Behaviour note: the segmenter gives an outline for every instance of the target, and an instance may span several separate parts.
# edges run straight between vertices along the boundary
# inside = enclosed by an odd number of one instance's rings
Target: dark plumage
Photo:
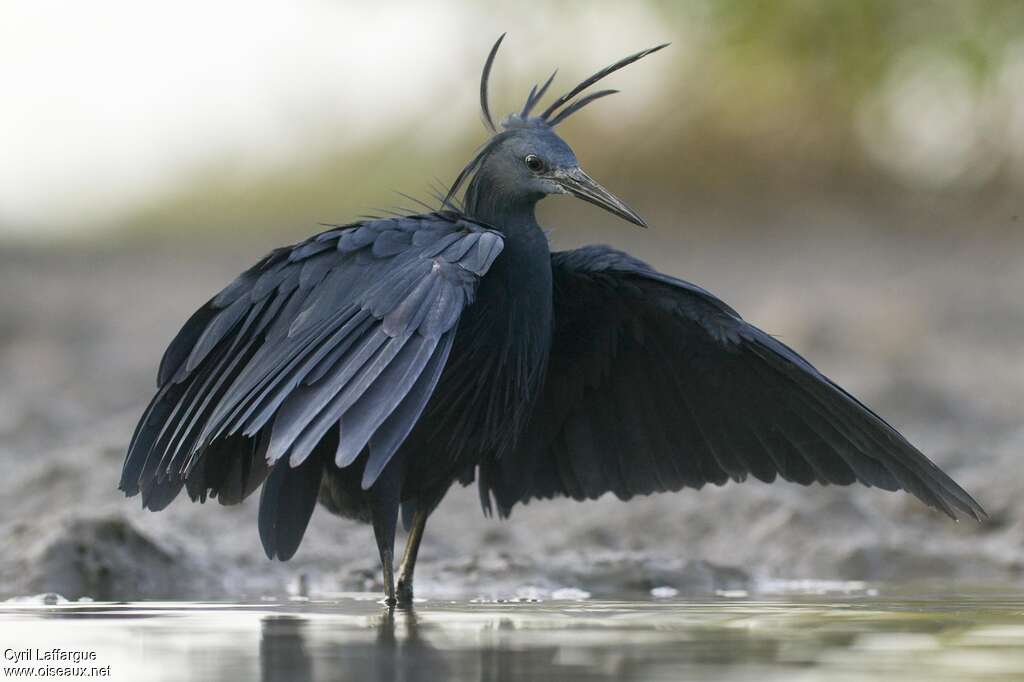
[[[590,500],[611,491],[619,498],[754,478],[906,490],[950,516],[985,517],[981,506],[887,423],[780,342],[742,320],[729,306],[695,285],[661,274],[627,254],[599,245],[553,254],[533,212],[537,202],[548,194],[571,194],[642,226],[642,218],[579,169],[574,153],[554,132],[555,125],[608,92],[581,93],[609,74],[661,48],[636,53],[586,79],[534,118],[529,117],[554,77],[532,90],[522,110],[495,127],[488,107],[487,82],[500,39],[487,58],[481,85],[482,116],[494,134],[456,179],[439,209],[424,214],[372,219],[334,228],[267,256],[194,313],[167,349],[159,370],[157,394],[139,423],[125,459],[120,488],[156,511],[168,505],[184,486],[192,500],[237,504],[262,485],[258,530],[268,557],[286,560],[296,552],[317,500],[332,512],[374,524],[389,603],[396,598],[391,556],[399,510],[410,532],[397,589],[398,599],[411,600],[413,567],[426,520],[455,480],[478,483],[484,508],[507,516],[516,503],[559,496]],[[465,187],[462,204],[453,199]]]

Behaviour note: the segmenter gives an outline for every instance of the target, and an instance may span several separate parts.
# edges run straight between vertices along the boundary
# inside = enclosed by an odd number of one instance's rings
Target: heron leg
[[[375,485],[372,494],[372,523],[382,566],[382,575],[385,594],[385,601],[390,607],[395,605],[394,546],[399,508],[399,484],[394,474],[397,467],[388,466]]]
[[[411,604],[413,599],[413,577],[416,561],[426,522],[429,515],[429,508],[424,505],[418,505],[414,513],[412,526],[409,532],[405,547],[403,558],[400,566],[397,587],[397,594],[398,602],[404,604]]]
[[[381,513],[374,513],[373,522],[373,527],[382,566],[382,575],[385,594],[385,601],[390,607],[396,603],[395,594],[395,586],[393,560],[394,556],[394,542],[397,519],[397,508],[393,514]]]

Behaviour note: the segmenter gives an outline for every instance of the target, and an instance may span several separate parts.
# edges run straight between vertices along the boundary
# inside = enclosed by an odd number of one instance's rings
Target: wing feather
[[[437,347],[437,339],[419,337],[401,345],[397,356],[382,369],[379,379],[372,381],[364,381],[359,391],[352,392],[351,404],[339,419],[340,442],[335,457],[335,463],[340,467],[348,466],[362,452],[372,435],[405,397],[413,386]]]
[[[317,453],[296,467],[290,467],[283,461],[271,467],[261,494],[258,523],[260,537],[266,554],[269,559],[277,558],[283,561],[290,559],[297,550],[316,505],[323,472],[323,460],[331,446],[328,442],[317,447]]]
[[[476,287],[504,245],[500,235],[451,212],[365,221],[332,229],[294,246],[275,251],[239,277],[192,316],[168,347],[158,373],[159,390],[135,430],[122,471],[121,488],[130,495],[142,492],[145,507],[162,509],[185,487],[193,501],[216,495],[223,504],[237,504],[262,484],[260,534],[268,554],[286,560],[297,548],[315,503],[322,469],[333,458],[340,467],[365,460],[363,487],[371,487],[422,414],[446,363],[461,312],[474,301]]]
[[[977,502],[879,416],[819,372],[792,349],[744,321],[734,310],[701,288],[654,271],[638,260],[606,247],[588,247],[553,255],[555,331],[546,385],[521,446],[502,462],[483,461],[478,479],[487,500],[492,495],[505,515],[515,503],[560,494],[584,500],[610,491],[620,497],[755,478],[771,483],[776,477],[802,484],[863,484],[889,490],[904,489],[949,516],[985,517]]]
[[[455,335],[454,331],[449,331],[442,337],[433,351],[427,364],[402,400],[373,432],[369,440],[369,457],[364,472],[362,485],[365,490],[372,485],[394,453],[409,434],[424,409],[436,386],[447,361]],[[349,459],[340,449],[336,458]]]

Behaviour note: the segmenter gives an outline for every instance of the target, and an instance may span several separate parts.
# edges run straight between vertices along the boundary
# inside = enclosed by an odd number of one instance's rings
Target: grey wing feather
[[[417,421],[443,370],[461,312],[473,302],[477,285],[503,248],[500,235],[450,212],[367,221],[330,230],[299,244],[273,252],[213,298],[190,318],[165,352],[158,375],[159,391],[136,428],[122,471],[121,488],[130,495],[142,492],[145,507],[166,507],[184,484],[193,500],[219,494],[227,504],[239,502],[267,478],[261,509],[261,533],[268,552],[280,557],[291,556],[304,529],[316,471],[333,457],[340,467],[351,464],[361,452],[368,452],[363,486],[370,487]],[[280,510],[298,504],[297,517]],[[322,444],[334,440],[328,456]]]
[[[364,473],[362,486],[367,489],[380,473],[391,457],[409,434],[425,407],[436,386],[447,361],[451,349],[455,334],[454,329],[444,335],[414,384],[405,395],[400,404],[390,411],[369,438],[369,457]],[[385,411],[380,410],[377,417],[384,415]]]

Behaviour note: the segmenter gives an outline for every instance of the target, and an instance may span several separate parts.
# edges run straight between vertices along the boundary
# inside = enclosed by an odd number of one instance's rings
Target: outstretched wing
[[[553,254],[555,331],[545,391],[521,444],[511,456],[481,465],[481,492],[491,492],[504,514],[517,502],[565,494],[578,500],[595,498],[610,490],[620,498],[755,477],[769,483],[777,477],[802,484],[863,484],[890,490],[903,489],[954,518],[961,513],[977,518],[985,515],[978,503],[880,417],[779,341],[742,320],[735,311],[699,287],[656,272],[632,257],[603,246]]]
[[[227,504],[240,501],[270,475],[261,500],[261,531],[268,554],[292,553],[313,509],[324,460],[348,467],[367,449],[362,485],[369,488],[417,421],[443,370],[461,312],[473,301],[477,285],[503,247],[500,235],[448,212],[425,215],[373,220],[328,231],[296,245],[275,251],[218,294],[192,316],[168,348],[160,366],[157,393],[136,430],[123,467],[121,487],[129,496],[142,492],[144,507],[163,509],[185,485],[194,500],[214,495]]]

